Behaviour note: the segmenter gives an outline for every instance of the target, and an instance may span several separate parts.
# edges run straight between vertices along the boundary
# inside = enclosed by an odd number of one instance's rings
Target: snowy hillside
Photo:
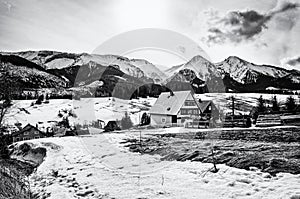
[[[2,74],[6,73],[5,80],[6,82],[10,79],[21,87],[30,88],[37,88],[54,87],[58,88],[60,87],[64,87],[68,84],[68,80],[62,78],[49,73],[38,65],[33,64],[25,59],[19,57],[2,55],[0,53],[0,69]],[[2,77],[1,73],[0,75],[1,79]]]
[[[126,112],[128,112],[131,119],[134,124],[139,124],[141,117],[144,112],[147,112],[156,100],[156,98],[124,100],[116,98],[84,98],[80,100],[54,99],[47,104],[37,105],[30,105],[36,100],[17,100],[13,101],[13,105],[12,109],[9,113],[6,121],[5,122],[10,125],[14,125],[16,122],[20,122],[24,126],[29,123],[32,124],[43,124],[40,126],[46,126],[50,125],[53,121],[57,122],[63,120],[57,115],[64,110],[70,110],[77,116],[69,118],[71,123],[82,124],[90,124],[94,121],[98,120],[102,120],[106,123],[111,120],[122,119]]]
[[[157,82],[161,82],[162,81],[166,78],[166,74],[164,73],[156,67],[156,66],[149,62],[145,60],[141,59],[131,59],[130,62],[131,63],[141,69],[145,74],[147,76],[151,78]]]
[[[231,56],[226,59],[222,62],[216,64],[216,66],[220,72],[224,74],[225,73],[230,74],[230,78],[231,77],[235,80],[240,83],[255,83],[260,75],[271,76],[269,77],[277,78],[281,78],[289,74],[289,71],[286,70],[282,68],[272,67],[274,66],[260,65],[256,65],[252,63],[246,61],[234,56]]]
[[[103,55],[82,53],[80,54],[67,53],[51,51],[23,51],[25,52],[9,53],[20,56],[42,66],[47,69],[59,69],[77,65],[84,65],[90,62],[94,62],[103,66],[116,65],[124,73],[138,78],[146,76],[153,79],[164,78],[164,75],[156,66],[145,60],[139,59],[133,59],[131,60],[125,57],[114,55]]]

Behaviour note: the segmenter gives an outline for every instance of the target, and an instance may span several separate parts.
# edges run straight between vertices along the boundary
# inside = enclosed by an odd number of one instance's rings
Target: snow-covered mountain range
[[[22,52],[1,52],[0,62],[2,71],[10,71],[18,81],[30,87],[40,88],[43,87],[67,87],[87,85],[100,80],[119,82],[119,81],[133,85],[142,85],[147,84],[148,89],[152,90],[151,84],[163,86],[176,90],[180,90],[185,89],[189,86],[193,87],[196,92],[200,93],[209,91],[211,86],[220,83],[227,89],[239,92],[251,92],[263,90],[269,87],[284,89],[295,89],[300,88],[300,72],[295,70],[290,70],[268,65],[257,65],[246,61],[238,57],[231,56],[219,63],[212,63],[198,54],[186,63],[172,67],[162,72],[158,67],[146,60],[142,59],[130,59],[126,57],[115,55],[104,55],[81,53],[80,54],[51,51],[24,51]]]
[[[130,59],[122,56],[114,55],[103,55],[82,53],[80,54],[69,53],[50,51],[24,51],[26,52],[9,53],[15,55],[22,57],[39,65],[46,69],[60,69],[69,67],[77,65],[85,65],[91,62],[105,66],[114,65],[120,69],[123,73],[139,78],[144,77],[148,77],[153,79],[157,81],[162,81],[165,77],[164,73],[159,70],[156,66],[146,60],[140,59]]]

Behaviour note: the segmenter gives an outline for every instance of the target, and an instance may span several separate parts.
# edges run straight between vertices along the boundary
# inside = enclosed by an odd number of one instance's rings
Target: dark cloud
[[[285,59],[285,63],[283,63],[291,66],[296,66],[300,65],[300,56],[298,57],[297,57]]]
[[[267,23],[279,14],[298,9],[300,6],[299,4],[285,1],[278,1],[276,7],[266,13],[260,13],[254,10],[240,11],[231,11],[225,16],[216,21],[212,24],[211,22],[208,30],[209,34],[207,39],[208,43],[222,43],[228,40],[235,43],[238,43],[244,40],[250,40],[261,34],[264,30],[268,28]],[[292,29],[295,24],[295,20],[290,18],[287,19],[282,17],[277,20],[288,30]],[[289,23],[281,23],[286,21],[289,21]]]
[[[277,5],[273,10],[272,9],[270,14],[273,15],[279,13],[285,12],[290,10],[294,10],[298,8],[299,6],[300,8],[300,4],[298,3],[291,2],[287,1],[278,1]]]

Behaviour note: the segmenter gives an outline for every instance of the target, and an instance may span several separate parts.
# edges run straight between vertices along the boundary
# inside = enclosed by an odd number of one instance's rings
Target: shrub
[[[141,120],[141,125],[149,125],[150,123],[150,117],[146,112],[144,113],[143,114]]]
[[[44,96],[42,95],[40,95],[36,101],[35,104],[39,104],[38,105],[42,104],[43,99],[44,101]]]
[[[122,129],[128,129],[132,127],[133,125],[133,124],[128,113],[126,112],[124,117],[121,119],[121,123]]]

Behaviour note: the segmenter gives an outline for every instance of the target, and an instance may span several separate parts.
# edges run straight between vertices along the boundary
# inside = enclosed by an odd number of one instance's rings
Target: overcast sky
[[[262,64],[280,65],[285,68],[300,67],[300,24],[299,19],[300,13],[299,0],[175,0],[100,0],[96,1],[70,0],[0,0],[0,51],[7,51],[38,50],[42,49],[72,52],[91,52],[98,46],[112,37],[127,31],[143,28],[161,28],[175,31],[188,37],[197,42],[200,46],[214,62],[219,62],[231,55],[235,55],[252,62]]]

